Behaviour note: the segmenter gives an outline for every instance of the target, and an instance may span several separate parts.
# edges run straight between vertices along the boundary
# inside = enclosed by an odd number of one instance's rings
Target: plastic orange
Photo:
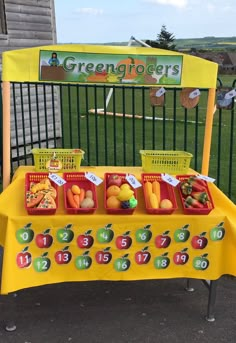
[[[117,196],[119,194],[120,190],[120,188],[119,187],[115,185],[112,185],[108,187],[106,191],[106,195],[108,199],[110,196]]]
[[[107,208],[113,209],[117,209],[121,208],[121,203],[117,198],[117,197],[113,195],[109,197],[108,197],[106,202]]]

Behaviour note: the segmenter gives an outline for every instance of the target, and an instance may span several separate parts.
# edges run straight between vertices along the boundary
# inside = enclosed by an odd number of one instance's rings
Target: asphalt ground
[[[181,279],[110,282],[106,281],[65,283],[49,285],[21,290],[14,295],[0,296],[0,343],[79,343],[83,342],[90,343],[170,343],[179,342],[188,343],[192,342],[211,343],[225,342],[230,343],[236,342],[236,279],[226,275],[218,281],[216,302],[214,311],[216,320],[212,322],[206,321],[205,317],[207,312],[208,290],[200,280],[192,280],[191,284],[195,289],[194,293],[185,291],[186,279]],[[9,320],[13,320],[18,328],[12,332],[7,332],[4,327]]]

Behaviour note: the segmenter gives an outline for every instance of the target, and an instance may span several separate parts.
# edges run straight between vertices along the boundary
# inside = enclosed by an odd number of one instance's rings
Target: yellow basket
[[[84,156],[84,151],[80,149],[51,149],[47,148],[43,149],[39,148],[35,148],[31,150],[33,154],[34,158],[34,162],[35,168],[37,172],[64,172],[79,171],[82,160]]]
[[[142,167],[145,172],[150,172],[167,173],[176,175],[177,174],[183,174],[187,173],[190,165],[191,159],[193,155],[187,152],[183,151],[170,151],[148,150],[140,150],[141,157],[142,163]]]

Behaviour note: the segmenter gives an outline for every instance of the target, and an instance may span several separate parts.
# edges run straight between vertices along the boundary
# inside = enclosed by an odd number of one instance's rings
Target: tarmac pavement
[[[17,296],[9,295],[0,297],[0,343],[82,343],[170,343],[181,342],[186,343],[199,342],[203,343],[236,342],[236,309],[235,305],[236,293],[236,278],[225,276],[218,281],[215,309],[215,322],[209,322],[204,319],[207,312],[208,290],[200,280],[192,280],[191,285],[195,287],[195,292],[185,292],[186,279],[179,279],[111,282],[107,281],[64,283],[44,286],[17,291]],[[18,328],[12,332],[5,331],[5,323],[12,319]]]

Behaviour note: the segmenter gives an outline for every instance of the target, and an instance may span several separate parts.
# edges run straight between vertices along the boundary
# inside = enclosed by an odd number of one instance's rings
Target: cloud
[[[103,13],[103,9],[93,8],[79,8],[74,11],[81,14],[95,15],[93,16],[95,16],[104,14]]]
[[[148,3],[156,4],[167,5],[181,8],[185,8],[187,5],[188,4],[188,0],[145,0],[145,2],[150,2]]]

